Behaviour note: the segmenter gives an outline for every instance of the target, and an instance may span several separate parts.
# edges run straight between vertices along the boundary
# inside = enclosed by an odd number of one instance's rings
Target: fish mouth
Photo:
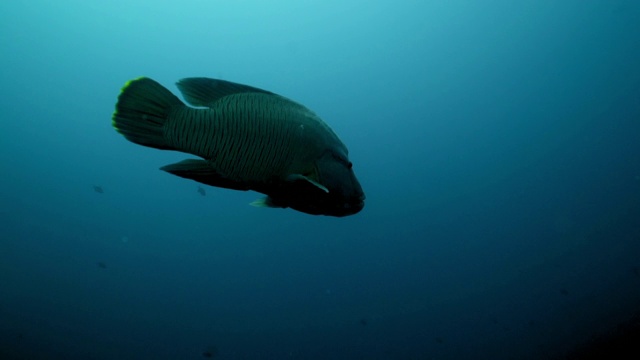
[[[353,214],[360,212],[364,207],[364,201],[360,201],[360,202],[354,205],[352,205]]]
[[[356,198],[351,201],[344,204],[344,208],[348,213],[350,215],[355,214],[361,211],[364,207],[364,202],[365,196],[363,195]]]

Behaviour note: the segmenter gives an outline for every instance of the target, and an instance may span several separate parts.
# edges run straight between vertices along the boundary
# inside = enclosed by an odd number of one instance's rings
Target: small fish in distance
[[[114,128],[132,142],[157,149],[178,151],[198,156],[203,159],[190,159],[162,167],[166,172],[212,186],[243,191],[251,190],[267,195],[264,199],[253,202],[253,206],[288,208],[310,214],[342,217],[358,213],[364,206],[365,195],[353,171],[346,147],[331,128],[313,112],[302,105],[274,93],[249,86],[226,81],[206,78],[188,78],[180,80],[177,85],[189,107],[162,85],[150,78],[142,77],[127,82],[120,93],[112,119]]]
[[[216,346],[209,346],[202,352],[202,356],[206,358],[213,358],[217,356],[219,352]]]
[[[201,196],[205,196],[206,194],[206,193],[205,189],[200,186],[199,186],[197,191],[200,195],[201,193]]]
[[[104,191],[102,187],[100,186],[94,185],[93,187],[95,192],[100,193],[104,193]]]

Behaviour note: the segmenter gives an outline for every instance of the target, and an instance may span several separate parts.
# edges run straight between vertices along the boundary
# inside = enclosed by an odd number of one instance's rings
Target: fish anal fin
[[[193,180],[205,184],[218,187],[236,190],[249,190],[249,188],[246,184],[226,178],[215,171],[208,161],[204,160],[188,159],[172,164],[164,166],[160,169],[177,176]]]

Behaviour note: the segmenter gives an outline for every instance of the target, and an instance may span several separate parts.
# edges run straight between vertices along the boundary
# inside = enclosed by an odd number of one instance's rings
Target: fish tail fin
[[[164,126],[173,108],[185,105],[167,89],[157,82],[149,78],[142,77],[127,82],[120,92],[112,118],[112,126],[130,141],[142,145],[154,148],[175,150],[174,146],[168,142],[164,135]]]

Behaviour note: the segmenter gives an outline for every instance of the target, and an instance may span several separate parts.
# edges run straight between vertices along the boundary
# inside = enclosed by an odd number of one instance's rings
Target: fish
[[[95,192],[100,193],[104,193],[104,191],[102,187],[97,185],[94,185],[93,187]]]
[[[206,196],[206,192],[205,189],[200,186],[198,186],[197,192],[202,196]]]
[[[197,156],[197,159],[188,159],[161,167],[163,171],[210,186],[241,191],[254,191],[267,196],[250,203],[256,207],[289,208],[306,214],[342,217],[359,213],[364,207],[365,194],[354,172],[347,148],[334,131],[315,113],[299,103],[274,93],[254,87],[224,80],[201,77],[183,78],[176,83],[185,103],[157,81],[147,77],[139,77],[125,83],[118,97],[112,119],[113,128],[128,140],[136,144],[157,149],[177,151]]]
[[[217,356],[219,352],[217,347],[215,346],[209,346],[202,352],[202,356],[206,358],[213,358]]]

